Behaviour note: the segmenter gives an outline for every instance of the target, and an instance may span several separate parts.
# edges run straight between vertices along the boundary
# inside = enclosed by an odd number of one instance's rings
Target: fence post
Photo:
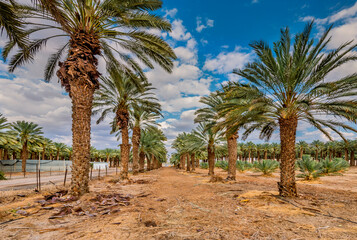
[[[99,180],[100,178],[100,169],[101,169],[99,165],[98,178]]]
[[[106,167],[106,177],[107,175],[107,165]]]
[[[118,168],[116,164],[116,176],[117,174]]]
[[[39,183],[39,191],[41,191],[41,179],[40,175],[41,173],[40,168],[38,171],[39,175],[38,173],[39,179],[38,177]]]
[[[66,166],[65,170],[64,183],[64,187],[66,183],[67,173],[68,170]]]
[[[39,182],[38,179],[39,181],[38,174],[38,164],[36,164],[36,189],[39,190]]]

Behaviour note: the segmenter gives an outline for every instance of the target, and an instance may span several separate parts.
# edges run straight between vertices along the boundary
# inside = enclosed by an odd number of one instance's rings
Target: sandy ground
[[[198,170],[193,174],[171,168],[165,168],[131,177],[132,182],[113,182],[113,176],[91,182],[91,193],[86,195],[79,200],[69,203],[55,203],[43,207],[35,201],[44,199],[42,194],[28,194],[24,197],[9,194],[1,198],[0,209],[0,239],[164,239],[357,239],[357,168],[350,169],[344,176],[329,176],[313,182],[299,181],[298,186],[300,197],[296,199],[282,199],[277,196],[277,173],[272,177],[263,177],[256,173],[237,174],[237,182],[210,183],[206,170]],[[68,215],[53,216],[65,208],[72,209]],[[121,198],[114,205],[109,199],[116,194]],[[217,170],[218,175],[225,176],[225,172]],[[109,200],[97,199],[105,195]],[[101,205],[101,208],[94,208],[93,204]],[[21,215],[24,210],[27,216]]]

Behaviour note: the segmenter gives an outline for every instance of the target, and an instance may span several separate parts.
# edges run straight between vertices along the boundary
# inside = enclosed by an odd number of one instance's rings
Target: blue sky
[[[200,97],[208,94],[229,79],[234,81],[238,78],[231,73],[234,68],[239,68],[254,58],[252,51],[248,44],[255,40],[264,40],[271,44],[279,38],[281,28],[289,26],[292,33],[300,32],[308,20],[317,19],[313,35],[318,36],[327,26],[333,23],[334,27],[332,31],[333,40],[328,47],[332,49],[342,42],[353,39],[357,40],[357,1],[313,0],[224,0],[220,1],[208,0],[164,0],[164,8],[156,13],[165,17],[172,23],[173,29],[171,33],[154,32],[166,40],[174,49],[178,57],[172,75],[167,74],[159,68],[147,72],[147,76],[157,89],[155,92],[162,104],[165,118],[161,122],[161,126],[168,139],[168,147],[178,133],[191,130],[194,126],[193,122],[195,109],[202,106],[198,101]],[[71,106],[69,97],[64,94],[56,78],[48,84],[41,81],[44,66],[47,57],[59,43],[53,42],[48,44],[44,52],[36,58],[35,62],[20,69],[13,75],[9,76],[6,70],[7,64],[0,60],[0,110],[10,121],[21,120],[33,121],[43,126],[47,137],[67,144],[71,144]],[[96,126],[93,120],[92,143],[96,148],[116,147],[118,143],[114,136],[109,135],[108,121]],[[301,122],[298,129],[298,140],[306,140],[311,141],[315,139],[326,140],[323,136],[306,124]],[[357,64],[352,63],[336,71],[328,77],[335,78],[353,72],[357,69]],[[254,134],[247,140],[258,141],[258,134]],[[2,36],[0,40],[0,48],[4,46],[6,37]],[[355,134],[345,133],[348,138],[356,138]],[[273,141],[278,141],[278,136],[274,134]]]

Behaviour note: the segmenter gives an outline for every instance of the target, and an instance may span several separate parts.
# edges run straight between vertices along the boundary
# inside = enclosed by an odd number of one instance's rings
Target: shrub
[[[302,159],[297,161],[297,165],[299,170],[302,174],[297,175],[297,177],[305,178],[305,180],[311,180],[315,178],[319,177],[321,165],[322,164],[314,160],[313,159],[311,156],[304,155]]]
[[[209,167],[208,163],[206,162],[201,162],[200,164],[200,168],[204,169],[208,169]]]
[[[1,171],[0,172],[0,180],[6,180],[5,173]]]
[[[246,161],[244,161],[238,160],[236,163],[236,167],[239,172],[243,172],[253,168],[253,165],[250,163]]]
[[[341,172],[349,168],[349,163],[345,160],[341,158],[336,158],[331,161],[328,160],[330,159],[326,159],[322,161],[321,162],[320,173],[325,174],[336,173]]]
[[[260,161],[256,161],[253,163],[254,169],[254,170],[258,172],[262,172],[264,176],[265,175],[271,175],[279,166],[279,162],[278,162],[274,160],[264,160]]]
[[[224,170],[228,170],[228,162],[226,161],[218,161],[215,163],[215,167],[220,168]]]

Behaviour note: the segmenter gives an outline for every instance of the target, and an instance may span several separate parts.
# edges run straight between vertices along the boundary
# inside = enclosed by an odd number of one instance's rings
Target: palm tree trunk
[[[69,54],[65,62],[59,62],[60,69],[57,71],[57,75],[61,81],[61,85],[65,88],[72,100],[72,137],[73,157],[72,174],[70,194],[75,196],[79,196],[89,191],[88,183],[90,163],[90,147],[91,119],[92,105],[94,90],[99,87],[98,79],[100,74],[97,70],[98,61],[95,56],[100,54],[100,43],[97,36],[81,30],[71,36]]]
[[[355,166],[355,163],[354,150],[349,151],[351,152],[350,155],[350,166]]]
[[[236,180],[236,170],[237,152],[237,146],[238,132],[227,138],[228,156],[228,174],[227,179],[230,180]]]
[[[25,174],[26,170],[26,163],[28,155],[27,145],[27,141],[25,141],[22,147],[21,155],[22,161],[22,172],[24,172]]]
[[[128,174],[129,156],[130,152],[129,137],[128,126],[127,124],[123,124],[123,125],[121,128],[122,138],[121,151],[122,167],[121,178],[124,179],[128,179]]]
[[[87,87],[82,83],[82,84],[78,81],[73,81],[71,85],[72,113],[72,123],[73,145],[72,143],[73,151],[73,157],[72,174],[71,187],[70,194],[74,196],[80,196],[89,191],[88,183],[89,179],[90,157],[90,145],[91,123],[91,117],[92,105],[94,89]],[[49,158],[52,160],[52,153]]]
[[[133,130],[132,138],[133,150],[133,175],[137,175],[139,171],[139,153],[140,135],[140,127],[134,127]]]
[[[214,175],[215,159],[215,153],[214,149],[212,145],[208,145],[207,152],[208,150],[208,157],[209,171],[208,175],[212,176]]]
[[[139,155],[139,172],[144,172],[145,162],[145,153],[141,151]],[[134,150],[134,146],[133,144],[133,148]]]
[[[347,148],[344,149],[345,155],[345,160],[348,161],[349,161],[348,156],[348,152]]]
[[[185,170],[185,154],[182,154],[180,157],[181,162],[180,163],[181,167],[180,165],[180,169],[181,169]]]
[[[189,172],[191,171],[190,154],[188,153],[186,153],[186,158],[187,162],[186,171]]]
[[[191,161],[192,171],[195,171],[195,166],[196,168],[195,164],[196,166],[195,159],[195,153],[191,153]]]
[[[147,158],[147,171],[148,171],[152,170],[151,159],[149,158]]]
[[[265,160],[268,159],[268,154],[266,149],[264,152],[264,158]]]
[[[195,160],[196,164],[196,168],[199,168],[199,158],[196,158]]]
[[[295,178],[295,151],[296,131],[298,122],[297,117],[294,117],[289,119],[279,119],[280,132],[281,148],[281,162],[280,166],[281,172],[280,177],[280,181],[278,184],[279,192],[280,196],[287,197],[297,197],[297,192]]]

